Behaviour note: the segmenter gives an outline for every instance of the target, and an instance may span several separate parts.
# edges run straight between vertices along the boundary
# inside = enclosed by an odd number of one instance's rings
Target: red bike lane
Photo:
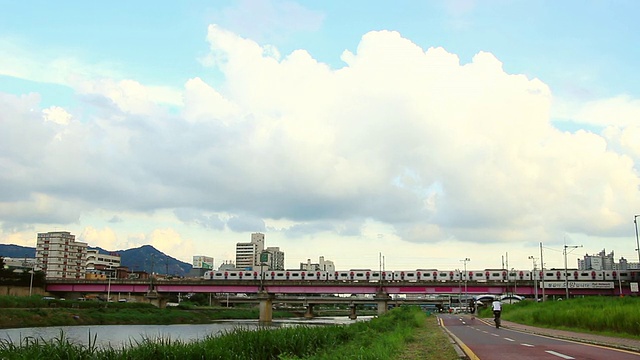
[[[499,360],[503,359],[518,360],[538,359],[543,360],[576,359],[596,360],[609,359],[623,360],[640,359],[640,354],[634,352],[558,339],[501,328],[497,330],[493,324],[488,324],[483,321],[466,316],[454,315],[440,315],[439,319],[441,324],[471,359],[490,360]]]

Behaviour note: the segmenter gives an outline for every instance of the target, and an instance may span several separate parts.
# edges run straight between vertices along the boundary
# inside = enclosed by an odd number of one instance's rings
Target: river
[[[102,325],[80,326],[63,326],[5,329],[0,329],[0,341],[7,341],[17,345],[24,344],[25,340],[36,339],[40,341],[52,341],[64,337],[71,343],[85,346],[92,345],[102,348],[109,347],[120,349],[140,342],[144,340],[166,340],[186,342],[190,342],[203,339],[210,335],[216,336],[237,328],[256,329],[260,326],[257,320],[230,320],[206,324],[152,325]],[[311,319],[279,319],[272,322],[272,327],[279,327],[309,325],[349,324],[358,321],[368,321],[371,316],[363,316],[351,321],[348,317],[342,317],[319,317]]]

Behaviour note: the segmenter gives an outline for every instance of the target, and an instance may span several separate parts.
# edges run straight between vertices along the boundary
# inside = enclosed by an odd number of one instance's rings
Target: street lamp
[[[260,254],[260,272],[261,270],[260,279],[260,292],[264,291],[264,270],[263,268],[265,264],[269,259],[269,252],[263,250]]]
[[[581,246],[583,245],[575,246],[566,245],[565,243],[564,248],[564,261],[565,269],[564,273],[565,279],[565,284],[566,298],[568,301],[569,295],[568,277],[567,270],[568,272],[567,265],[567,249],[569,248],[573,249],[571,251],[577,248],[583,247]]]
[[[464,278],[464,282],[465,290],[464,288],[465,296],[465,302],[467,299],[466,300],[467,294],[467,278],[468,276],[466,267],[466,263],[471,260],[469,259],[471,258],[466,258],[462,260],[461,260],[464,264],[464,275],[463,273]]]
[[[533,274],[532,272],[534,283],[534,298],[537,303],[538,300],[538,296],[537,279],[536,277],[537,273],[536,262],[536,258],[533,256],[529,256],[528,259],[531,259],[533,264]]]

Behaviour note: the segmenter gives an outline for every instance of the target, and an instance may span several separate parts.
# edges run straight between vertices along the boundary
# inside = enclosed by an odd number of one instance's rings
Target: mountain
[[[150,273],[166,274],[181,277],[187,275],[191,269],[193,265],[181,261],[163,253],[149,245],[145,245],[138,248],[114,251],[110,251],[97,247],[88,247],[91,249],[96,249],[103,254],[118,253],[121,258],[121,265],[127,267],[132,271],[144,271]],[[0,257],[21,258],[27,257],[30,258],[35,258],[35,248],[15,245],[0,244]]]
[[[121,265],[126,266],[132,271],[145,271],[149,273],[167,274],[177,276],[186,276],[192,268],[191,264],[183,262],[163,253],[149,245],[145,245],[137,248],[116,251],[121,257]]]
[[[35,247],[27,247],[16,245],[12,245],[0,244],[0,256],[19,259],[20,258],[35,258]]]

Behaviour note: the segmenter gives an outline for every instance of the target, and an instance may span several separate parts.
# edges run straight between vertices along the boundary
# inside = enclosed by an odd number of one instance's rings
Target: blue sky
[[[211,1],[103,3],[88,2],[0,1],[0,126],[5,130],[0,149],[0,241],[32,246],[36,232],[67,228],[84,241],[113,250],[148,244],[188,261],[193,254],[232,261],[235,242],[248,241],[251,232],[265,232],[268,245],[284,249],[289,267],[322,256],[336,261],[338,267],[376,267],[379,253],[387,254],[390,266],[458,268],[458,258],[473,257],[478,268],[496,267],[506,251],[517,265],[528,266],[541,241],[549,245],[549,267],[563,263],[557,253],[564,242],[583,244],[587,254],[606,249],[637,262],[632,217],[639,212],[640,92],[636,66],[640,51],[637,1],[471,1],[379,1]],[[464,248],[475,255],[457,253]]]

